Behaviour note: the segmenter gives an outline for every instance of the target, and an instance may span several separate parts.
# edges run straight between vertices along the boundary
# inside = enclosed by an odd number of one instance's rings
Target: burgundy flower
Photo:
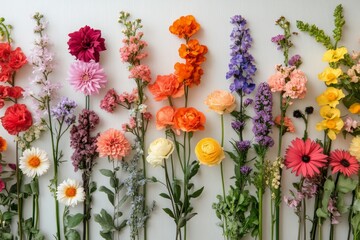
[[[68,42],[69,50],[70,54],[74,55],[77,59],[85,62],[89,62],[90,60],[94,60],[99,63],[99,52],[106,50],[105,45],[105,39],[101,37],[101,30],[95,30],[89,26],[85,26],[74,32],[67,35],[70,37]]]

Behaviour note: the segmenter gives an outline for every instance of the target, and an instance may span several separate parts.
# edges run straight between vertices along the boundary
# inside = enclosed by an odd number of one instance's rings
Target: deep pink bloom
[[[96,30],[88,26],[85,26],[74,32],[67,35],[71,38],[67,41],[69,47],[68,47],[70,54],[75,56],[79,60],[86,62],[93,60],[99,63],[99,52],[106,50],[105,45],[105,39],[101,37],[101,30]]]
[[[80,61],[76,61],[70,66],[69,77],[70,84],[74,87],[76,91],[80,91],[87,95],[91,95],[94,93],[98,93],[101,88],[105,87],[107,80],[104,70],[99,63],[93,61],[87,62]]]
[[[116,159],[121,160],[121,159],[129,154],[131,149],[131,146],[129,142],[125,137],[123,133],[122,134],[119,130],[113,129],[112,128],[102,133],[97,139],[97,152],[99,152],[99,156],[102,157],[106,156],[110,158],[112,160]]]
[[[5,187],[5,184],[3,180],[1,178],[0,181],[0,192],[2,192]]]
[[[319,168],[324,167],[327,162],[327,155],[323,154],[323,150],[319,144],[309,139],[304,140],[297,138],[291,142],[291,146],[287,147],[285,158],[285,166],[288,168],[292,168],[292,172],[296,172],[296,177],[300,174],[305,177],[313,177],[316,173],[320,173]]]
[[[105,99],[102,99],[100,104],[100,108],[105,110],[106,111],[111,113],[115,110],[119,103],[119,97],[115,90],[112,87],[106,94],[104,98]]]
[[[359,164],[356,158],[353,156],[347,151],[343,150],[337,150],[339,149],[332,151],[330,154],[330,165],[332,168],[332,172],[333,174],[339,172],[348,177],[352,175],[357,174],[359,170]]]

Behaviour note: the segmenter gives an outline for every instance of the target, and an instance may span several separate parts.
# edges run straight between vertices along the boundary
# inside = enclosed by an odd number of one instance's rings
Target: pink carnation
[[[89,62],[77,61],[70,66],[69,77],[70,84],[74,87],[76,91],[80,91],[86,95],[91,95],[94,93],[98,93],[101,88],[105,87],[107,80],[104,70],[99,63],[93,61]]]
[[[99,156],[101,157],[105,157],[106,156],[113,160],[116,159],[120,160],[121,159],[129,154],[131,149],[131,146],[129,142],[125,137],[123,133],[122,134],[119,130],[113,129],[112,128],[102,133],[97,139],[97,152],[99,152]]]
[[[150,68],[146,65],[138,65],[134,67],[130,70],[131,75],[130,73],[129,79],[130,78],[140,79],[145,82],[150,82],[151,80],[151,73]]]
[[[285,91],[283,97],[289,97],[293,99],[300,99],[304,98],[307,90],[306,86],[307,80],[306,76],[305,75],[302,71],[298,70],[295,70],[290,73],[289,79],[290,77],[290,81],[286,82],[286,83],[283,90]]]
[[[119,103],[119,97],[115,90],[114,89],[110,89],[106,94],[104,98],[104,99],[101,100],[100,104],[100,108],[105,110],[106,111],[111,113],[114,112],[114,111]]]

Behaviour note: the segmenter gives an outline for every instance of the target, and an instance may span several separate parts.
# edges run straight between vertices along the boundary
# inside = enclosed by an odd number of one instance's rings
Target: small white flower
[[[25,175],[31,178],[33,178],[36,176],[40,176],[46,173],[50,166],[50,163],[46,152],[38,148],[33,147],[25,150],[20,158],[19,167]]]
[[[140,104],[138,107],[139,112],[141,113],[145,113],[147,110],[147,105],[143,104]]]
[[[72,207],[76,206],[79,202],[83,202],[85,199],[85,194],[84,189],[80,184],[78,181],[71,179],[67,179],[62,182],[58,187],[57,192],[57,198],[59,201],[67,206],[71,206]]]

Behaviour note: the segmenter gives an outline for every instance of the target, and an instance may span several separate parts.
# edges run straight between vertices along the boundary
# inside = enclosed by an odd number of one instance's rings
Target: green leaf
[[[328,216],[327,211],[325,213],[325,210],[324,212],[322,208],[318,208],[316,212],[317,216],[320,218],[325,218],[325,220]]]
[[[95,218],[94,216],[95,221],[99,223],[101,225],[102,231],[103,233],[107,233],[112,231],[115,228],[113,220],[110,214],[105,211],[107,210],[102,209],[100,212],[100,214],[95,214]]]
[[[30,186],[31,186],[31,190],[34,195],[39,195],[39,186],[37,181],[36,180],[32,180],[34,181],[31,181]]]
[[[99,188],[99,192],[104,192],[107,196],[109,201],[113,206],[114,204],[114,194],[111,190],[104,186],[102,186]]]
[[[171,199],[169,195],[165,193],[160,193],[159,195],[164,198],[167,199]]]
[[[354,202],[353,207],[353,211],[357,213],[360,212],[360,199],[356,199]]]
[[[105,176],[110,177],[112,177],[114,174],[111,170],[107,169],[100,169],[100,173]]]
[[[25,194],[32,195],[32,189],[30,185],[31,184],[25,184],[24,187],[23,191]]]
[[[356,188],[358,181],[344,176],[344,175],[341,174],[340,176],[336,188],[337,186],[337,191],[345,194],[350,192],[354,190]]]
[[[127,220],[123,220],[120,225],[116,227],[116,230],[119,231],[124,228],[127,224]]]
[[[106,232],[100,231],[100,233],[101,237],[107,240],[112,240],[112,233],[110,232]]]
[[[180,199],[181,195],[181,188],[179,184],[175,183],[174,188],[174,192],[173,194],[175,203],[178,203]]]
[[[110,186],[115,189],[116,188],[118,187],[119,180],[114,176],[110,178]]]
[[[79,213],[78,214],[72,215],[67,216],[67,227],[69,228],[73,228],[80,224],[82,222],[83,218],[83,214]]]
[[[8,233],[0,233],[1,239],[6,240],[13,240],[12,234]]]
[[[356,215],[352,217],[351,222],[353,228],[353,232],[357,233],[358,234],[359,234],[360,228],[360,214],[356,214]]]
[[[69,240],[79,240],[81,239],[80,234],[76,231],[77,230],[71,229],[67,231],[65,235],[66,235],[66,239]]]
[[[191,198],[196,198],[200,196],[204,189],[204,187],[203,187],[199,189],[190,195]]]
[[[45,237],[42,233],[38,232],[36,234],[35,232],[34,239],[35,240],[45,240]]]
[[[163,211],[168,214],[171,218],[175,219],[173,212],[168,208],[163,208]]]
[[[91,183],[90,181],[89,188],[90,193],[92,193],[96,191],[97,190],[97,186],[96,182],[92,181]]]
[[[190,172],[188,180],[189,179],[190,179],[196,175],[197,174],[200,167],[199,163],[197,162],[199,161],[193,161],[190,168],[191,169]]]
[[[8,211],[6,212],[4,212],[4,214],[2,216],[3,221],[9,221],[11,220],[13,216],[17,215],[17,213]]]
[[[190,219],[196,215],[198,214],[196,213],[191,213],[187,215],[186,216],[179,219],[179,225],[178,223],[179,228],[183,228],[181,227],[185,226],[186,222],[190,220]]]

